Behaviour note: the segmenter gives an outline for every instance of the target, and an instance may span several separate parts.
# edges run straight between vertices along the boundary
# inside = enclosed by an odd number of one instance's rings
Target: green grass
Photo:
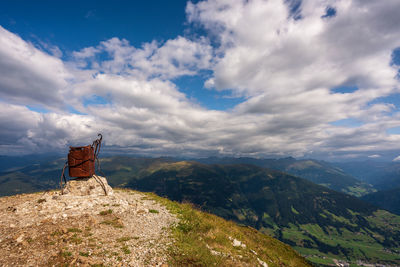
[[[152,213],[157,213],[155,214],[159,213],[159,211],[154,209],[150,209],[149,212]]]
[[[358,197],[364,196],[364,195],[372,193],[377,191],[377,190],[366,184],[359,184],[357,185],[349,186],[345,188],[342,189],[342,191],[348,194]]]
[[[68,228],[67,231],[70,232],[74,233],[78,233],[82,232],[82,230],[78,228]]]
[[[63,235],[62,234],[62,232],[58,230],[57,230],[53,232],[52,231],[51,236],[54,236],[52,237],[57,236]]]
[[[128,246],[127,247],[126,245],[121,248],[121,249],[124,253],[125,254],[130,254],[131,252],[131,251]]]
[[[118,238],[117,241],[120,242],[125,242],[130,240],[133,238],[129,237],[125,236],[125,237]]]
[[[292,224],[289,225],[292,227],[282,228],[282,235],[284,239],[290,240],[296,243],[297,244],[303,244],[305,239],[312,242],[312,239],[303,233],[305,232],[296,226]]]
[[[103,216],[107,215],[112,214],[113,211],[110,209],[102,211],[98,214],[102,216]]]
[[[171,228],[172,238],[175,240],[174,245],[169,248],[168,253],[170,257],[170,264],[174,266],[234,266],[238,264],[230,257],[223,255],[230,255],[237,256],[236,260],[240,259],[242,263],[251,265],[257,262],[257,258],[265,262],[270,266],[309,266],[306,260],[298,255],[296,252],[287,245],[279,241],[261,233],[254,229],[249,227],[239,226],[235,223],[221,218],[211,214],[199,211],[189,204],[182,204],[162,198],[148,192],[147,196],[167,207],[169,211],[177,216],[181,221]],[[247,247],[233,247],[231,237],[241,241]],[[253,250],[257,255],[252,252]]]
[[[383,227],[387,228],[398,229],[400,226],[400,216],[395,215],[388,212],[389,211],[382,210],[378,210],[373,213],[373,215],[368,217],[368,220],[376,226],[379,227]]]
[[[292,206],[291,205],[291,210],[294,214],[299,215],[300,213]]]
[[[312,256],[307,259],[313,263],[327,265],[334,265],[334,264],[333,260],[325,257],[324,258],[316,256]]]
[[[111,226],[115,228],[123,228],[124,226],[120,220],[118,220],[120,219],[116,217],[114,218],[102,221],[101,224],[107,225]]]
[[[77,245],[82,243],[82,238],[81,238],[75,233],[69,240]]]
[[[335,221],[347,224],[350,226],[357,227],[357,225],[353,223],[350,222],[349,219],[347,219],[341,216],[337,216],[334,214],[326,210],[324,210],[324,212],[329,218],[329,216]]]
[[[72,252],[68,251],[69,250],[65,250],[61,252],[61,255],[64,257],[71,257],[72,256]]]
[[[79,252],[80,257],[81,256],[88,257],[89,255],[89,253],[87,252]]]

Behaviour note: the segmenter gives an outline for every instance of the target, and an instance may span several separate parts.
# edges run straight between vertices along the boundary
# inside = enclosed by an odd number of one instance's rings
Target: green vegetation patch
[[[154,209],[150,209],[149,212],[151,213],[155,213],[155,214],[159,213],[159,211]]]
[[[102,221],[101,224],[107,225],[111,226],[115,228],[123,228],[124,226],[123,224],[118,217],[114,217],[114,218]]]
[[[81,238],[75,233],[69,240],[77,245],[82,243],[82,238]]]
[[[68,251],[69,250],[65,250],[61,252],[61,255],[64,257],[71,257],[72,256],[72,252]]]
[[[89,252],[79,252],[80,257],[81,256],[88,257],[89,256]]]
[[[40,203],[46,202],[46,199],[39,199],[38,198],[37,203],[41,204]]]
[[[292,206],[291,205],[291,210],[294,214],[299,215],[300,213]]]
[[[68,228],[67,231],[70,232],[74,233],[78,233],[82,232],[82,230],[78,228]]]
[[[98,214],[102,216],[103,216],[107,215],[112,214],[113,211],[110,209],[102,211]]]
[[[342,191],[348,194],[358,197],[360,197],[370,193],[376,192],[377,190],[366,184],[359,184],[357,185],[349,186],[345,188],[342,189]]]
[[[328,217],[330,217],[334,220],[338,222],[340,222],[348,225],[353,227],[357,227],[357,224],[355,224],[351,222],[350,221],[350,220],[341,216],[338,216],[326,210],[324,210],[324,213],[328,215]]]
[[[307,259],[313,263],[318,264],[326,265],[331,266],[335,266],[335,264],[333,260],[324,256],[311,256],[307,258]]]
[[[128,241],[132,239],[131,237],[123,236],[125,237],[118,238],[117,241],[120,242],[124,242]]]
[[[377,210],[372,215],[368,217],[368,221],[372,224],[377,227],[383,227],[393,229],[399,229],[400,227],[400,216],[395,215],[387,211],[383,210]]]
[[[124,253],[125,254],[130,254],[131,252],[131,251],[128,246],[127,247],[126,245],[121,248],[121,249]]]

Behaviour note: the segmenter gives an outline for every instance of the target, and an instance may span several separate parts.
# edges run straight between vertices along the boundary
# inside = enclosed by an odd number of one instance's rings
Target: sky
[[[198,157],[251,157],[264,158],[279,157],[314,158],[335,161],[366,159],[400,161],[400,15],[400,0],[219,0],[195,1],[38,1],[4,0],[0,4],[0,155],[16,155],[67,151],[68,146],[90,144],[100,131],[104,137],[105,150],[111,153],[125,153],[144,156]]]

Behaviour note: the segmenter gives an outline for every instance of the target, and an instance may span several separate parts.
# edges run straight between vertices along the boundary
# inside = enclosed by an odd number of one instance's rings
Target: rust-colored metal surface
[[[70,147],[68,155],[69,177],[73,177],[81,178],[86,177],[91,177],[95,172],[95,154],[93,146],[87,145],[89,146],[77,147]]]
[[[77,147],[71,147],[68,154],[68,158],[67,162],[65,162],[60,179],[61,194],[63,194],[63,190],[64,188],[63,183],[66,184],[67,180],[65,175],[65,171],[68,166],[69,169],[69,174],[70,178],[80,178],[93,177],[97,180],[95,173],[95,159],[97,162],[97,170],[102,173],[105,178],[105,174],[101,172],[100,166],[100,162],[98,156],[100,152],[102,140],[102,134],[98,133],[99,138],[93,141],[92,145]],[[104,189],[105,195],[108,195],[104,185],[99,178],[98,181]]]

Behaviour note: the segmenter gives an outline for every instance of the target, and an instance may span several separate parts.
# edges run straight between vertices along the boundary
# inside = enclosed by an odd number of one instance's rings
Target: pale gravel
[[[77,266],[89,266],[93,264],[103,264],[107,266],[165,266],[168,260],[166,248],[173,245],[169,230],[172,224],[177,223],[177,218],[168,212],[166,208],[155,201],[150,199],[144,194],[138,192],[126,190],[114,190],[113,194],[108,196],[90,195],[86,196],[68,195],[61,195],[58,191],[41,193],[19,195],[0,198],[0,266],[39,266],[58,265],[65,262]],[[100,211],[106,211],[112,209],[112,214],[100,215]],[[103,223],[113,221],[117,224],[114,226]],[[125,241],[117,240],[124,237],[129,240]],[[75,228],[83,232],[74,232]],[[86,254],[90,256],[83,256],[79,254]],[[123,225],[122,229],[117,227]]]

